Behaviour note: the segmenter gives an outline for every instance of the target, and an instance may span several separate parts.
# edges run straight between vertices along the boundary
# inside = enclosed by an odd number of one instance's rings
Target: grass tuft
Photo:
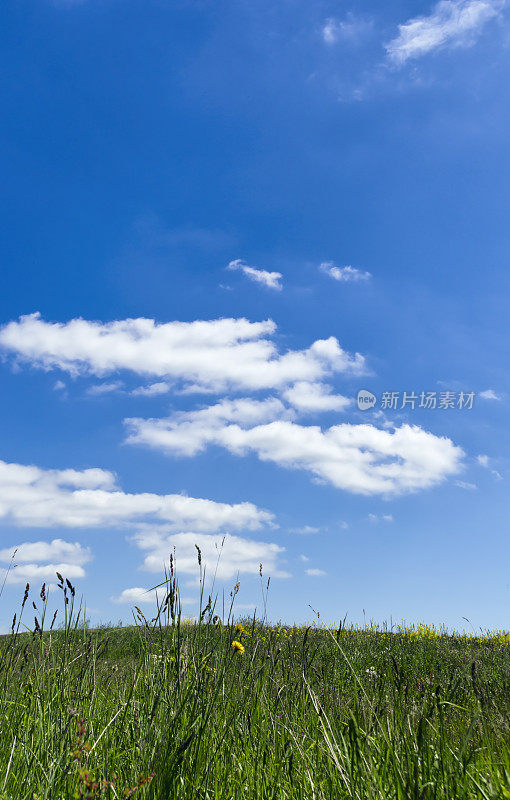
[[[31,602],[36,612],[32,628],[22,622],[31,590],[27,583],[19,611],[14,615],[10,634],[0,638],[0,800],[56,800],[135,797],[147,800],[233,800],[240,797],[264,800],[377,800],[510,799],[510,636],[506,631],[462,634],[425,626],[349,626],[344,619],[338,627],[269,625],[267,618],[235,618],[234,605],[239,583],[230,592],[230,607],[221,614],[213,597],[203,598],[204,575],[201,570],[200,609],[195,622],[183,619],[173,561],[164,584],[164,598],[150,619],[135,605],[133,626],[90,629],[72,583],[58,573],[62,620],[60,629],[46,623],[49,589],[44,585]]]

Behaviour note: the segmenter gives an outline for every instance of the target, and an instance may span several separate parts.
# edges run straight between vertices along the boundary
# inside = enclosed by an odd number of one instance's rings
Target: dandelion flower
[[[235,627],[235,631],[240,634],[241,634],[245,633],[245,629],[243,625],[241,623],[237,623]]]
[[[231,645],[233,649],[242,654],[246,651],[243,645],[239,642],[235,640],[233,640]]]

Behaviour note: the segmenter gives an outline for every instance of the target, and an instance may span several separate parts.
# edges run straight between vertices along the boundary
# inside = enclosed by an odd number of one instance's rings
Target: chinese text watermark
[[[451,409],[472,409],[474,400],[475,392],[453,391],[423,391],[419,392],[409,391],[389,391],[381,393],[380,406],[381,410],[428,409],[446,410]],[[377,402],[377,397],[369,391],[363,389],[357,393],[357,405],[360,410],[367,410],[374,407]]]

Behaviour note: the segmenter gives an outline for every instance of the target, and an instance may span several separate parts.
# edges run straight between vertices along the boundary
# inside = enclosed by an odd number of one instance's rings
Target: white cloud
[[[147,603],[155,604],[157,601],[161,604],[164,600],[166,595],[165,586],[160,587],[160,588],[148,591],[142,587],[135,587],[124,589],[118,597],[111,597],[111,601],[118,603],[126,603],[134,605],[139,605]],[[194,603],[196,600],[192,598],[180,597],[180,601],[182,605]]]
[[[302,535],[316,534],[320,532],[320,528],[308,525],[307,525],[296,528],[292,528],[290,532]]]
[[[94,396],[101,396],[107,394],[118,392],[123,390],[124,384],[120,381],[113,382],[107,382],[90,386],[87,390],[87,394]]]
[[[161,495],[150,493],[128,494],[117,487],[113,473],[101,469],[71,470],[45,470],[35,467],[0,461],[0,520],[20,526],[43,527],[111,527],[152,522],[166,523],[176,529],[193,529],[198,531],[213,532],[223,528],[232,529],[257,529],[272,522],[273,515],[247,502],[231,505],[178,494]]]
[[[262,461],[270,461],[284,467],[309,471],[317,478],[347,491],[364,494],[398,494],[431,487],[458,471],[464,452],[445,437],[439,437],[416,426],[404,425],[391,431],[381,430],[370,424],[356,425],[345,423],[323,430],[318,426],[303,426],[284,418],[284,413],[277,414],[280,418],[270,422],[257,424],[256,413],[248,427],[246,417],[229,412],[230,400],[209,408],[164,419],[125,419],[129,432],[127,442],[145,445],[171,453],[192,456],[212,444],[222,446],[238,457],[254,451]],[[259,402],[255,407],[258,414],[270,408]]]
[[[502,399],[500,395],[496,394],[496,392],[492,389],[488,389],[478,393],[478,396],[483,399],[500,401]]]
[[[175,563],[177,574],[186,573],[199,576],[196,545],[200,548],[202,564],[210,578],[215,573],[219,580],[227,580],[241,573],[258,575],[261,562],[265,574],[275,578],[285,578],[290,577],[289,573],[279,568],[277,561],[279,555],[286,549],[276,544],[252,540],[229,534],[222,535],[185,532],[167,535],[155,530],[148,530],[136,533],[131,539],[146,554],[141,569],[155,573],[163,573],[164,566],[168,565],[169,555],[175,548]]]
[[[491,475],[492,473],[497,480],[503,480],[503,476],[496,470],[491,468],[491,463],[492,459],[490,459],[488,455],[478,455],[477,460],[480,465],[485,468],[490,469]]]
[[[368,513],[368,519],[373,523],[377,523],[380,521],[387,522],[389,523],[394,521],[394,518],[392,514],[385,514],[379,515],[372,513]]]
[[[130,432],[127,439],[128,443],[142,443],[158,449],[164,449],[180,455],[191,456],[203,451],[210,444],[217,443],[218,432],[224,429],[226,425],[233,423],[250,426],[280,418],[293,418],[293,412],[285,407],[278,398],[270,398],[260,401],[246,398],[231,400],[223,400],[214,405],[190,412],[177,412],[171,418],[155,419],[128,418],[123,421]]]
[[[502,481],[503,477],[500,472],[497,471],[497,469],[491,469],[491,462],[493,460],[489,458],[489,456],[480,455],[476,457],[476,459],[481,467],[485,467],[485,469],[490,469],[491,473],[498,481]]]
[[[93,558],[89,547],[84,547],[78,542],[69,542],[59,538],[49,541],[25,542],[0,550],[0,561],[5,562],[10,560],[13,552],[16,550],[15,563],[39,562],[54,560],[64,560],[69,563],[77,565],[82,565],[87,563]]]
[[[48,582],[54,579],[57,571],[62,574],[65,578],[74,579],[85,577],[85,570],[81,566],[64,562],[57,563],[37,564],[22,564],[15,568],[8,571],[6,578],[6,584],[10,585],[23,584],[27,582]],[[4,570],[0,569],[0,579],[3,584],[3,577],[2,572],[7,574],[7,569]]]
[[[322,28],[322,35],[324,42],[329,45],[335,44],[340,40],[344,41],[356,42],[372,29],[373,25],[372,21],[355,16],[352,12],[348,12],[345,19],[341,20],[334,18],[328,18]]]
[[[350,526],[348,525],[350,524],[345,521],[342,521],[339,523],[339,527],[344,530],[348,529]]]
[[[399,35],[385,46],[389,58],[394,64],[401,65],[410,59],[419,57],[440,48],[471,44],[486,22],[498,15],[504,3],[497,0],[442,0],[435,5],[431,15],[413,18],[398,26]]]
[[[308,349],[279,353],[271,337],[277,332],[273,320],[253,323],[245,319],[222,319],[206,321],[157,323],[151,319],[138,318],[104,323],[75,319],[65,323],[48,323],[36,313],[22,317],[0,328],[0,347],[22,361],[47,370],[58,368],[74,375],[91,375],[102,376],[121,370],[129,370],[141,375],[153,375],[159,378],[171,378],[196,391],[282,389],[298,381],[318,381],[334,373],[362,374],[365,367],[364,357],[359,354],[352,356],[344,351],[335,337],[315,341]]]
[[[333,44],[337,42],[338,38],[337,27],[338,29],[338,21],[333,18],[328,18],[323,27],[322,32],[323,38],[325,42],[329,44]]]
[[[335,266],[333,262],[322,262],[319,267],[320,270],[335,280],[343,282],[358,282],[370,279],[371,273],[361,271],[349,265],[348,266],[340,267]]]
[[[89,547],[84,547],[78,542],[71,543],[60,539],[55,539],[50,542],[41,541],[20,543],[0,550],[0,562],[11,563],[12,554],[16,552],[11,568],[0,568],[0,572],[8,573],[6,583],[11,585],[24,583],[31,581],[49,581],[54,579],[57,571],[67,578],[80,578],[86,576],[83,566],[93,559]]]
[[[343,411],[352,404],[352,400],[344,396],[332,394],[330,387],[322,383],[316,382],[299,381],[284,391],[282,397],[299,411],[304,412]]]
[[[456,482],[455,480],[455,485],[460,488],[467,490],[475,490],[478,488],[476,484],[471,483],[463,481],[457,480]]]
[[[300,560],[303,562],[307,562],[309,561],[309,557],[306,556],[302,554],[301,556],[300,554]]]
[[[172,387],[167,382],[161,381],[163,382],[156,382],[145,386],[141,386],[136,388],[132,390],[131,394],[134,396],[156,396],[168,393]]]
[[[56,391],[62,391],[66,389],[66,384],[62,381],[61,380],[57,380],[52,388]]]
[[[282,274],[274,271],[268,271],[248,266],[242,259],[237,259],[230,262],[227,267],[228,270],[240,270],[246,277],[255,282],[263,285],[270,289],[281,290],[282,286],[281,282]]]
[[[324,576],[328,573],[320,569],[316,568],[311,568],[306,570],[306,574],[309,576],[314,576],[318,577],[320,576]]]

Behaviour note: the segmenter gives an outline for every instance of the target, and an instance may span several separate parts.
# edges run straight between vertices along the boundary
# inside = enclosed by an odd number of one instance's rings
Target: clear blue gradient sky
[[[130,620],[133,601],[152,612],[155,598],[140,593],[163,579],[163,566],[174,546],[186,615],[196,613],[196,542],[211,573],[224,536],[216,589],[228,592],[239,578],[239,614],[261,608],[259,562],[271,577],[269,617],[289,622],[313,619],[309,604],[326,620],[418,620],[457,627],[508,628],[509,599],[509,228],[510,18],[505,3],[494,0],[360,3],[190,0],[4,0],[0,12],[1,171],[0,296],[0,582],[16,546],[19,550],[0,601],[0,627],[7,630],[27,582],[55,584],[55,568],[69,576],[87,602],[91,622]],[[402,392],[474,393],[473,408],[382,408],[382,392]],[[378,400],[369,411],[356,408],[357,391],[370,390]]]

